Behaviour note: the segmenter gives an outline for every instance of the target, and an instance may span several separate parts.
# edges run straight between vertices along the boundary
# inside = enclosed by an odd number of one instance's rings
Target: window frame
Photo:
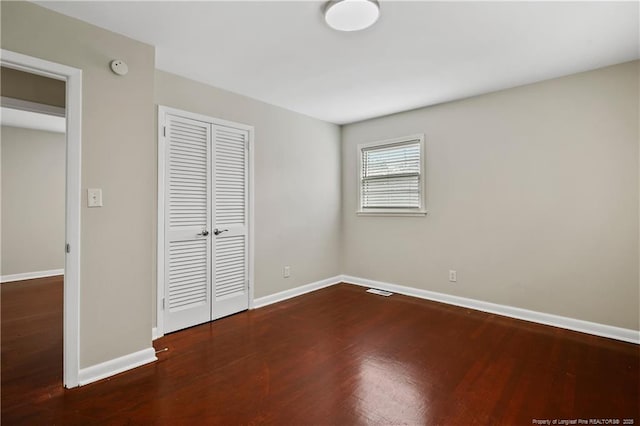
[[[424,216],[427,214],[426,203],[425,150],[425,138],[423,133],[372,142],[357,144],[357,209],[356,214],[359,216]],[[420,150],[419,193],[420,206],[404,208],[396,207],[383,207],[367,208],[362,206],[363,177],[362,174],[363,150],[379,147],[387,147],[411,142],[418,141]]]

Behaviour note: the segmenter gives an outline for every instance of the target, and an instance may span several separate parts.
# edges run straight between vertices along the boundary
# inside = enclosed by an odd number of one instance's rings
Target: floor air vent
[[[367,292],[387,297],[393,295],[393,293],[388,291],[380,290],[381,289],[368,288],[370,289],[366,290]]]

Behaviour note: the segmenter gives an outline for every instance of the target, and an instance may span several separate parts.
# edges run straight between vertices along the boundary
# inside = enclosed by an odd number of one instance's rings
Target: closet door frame
[[[218,125],[247,130],[249,147],[248,152],[248,220],[247,227],[249,247],[247,251],[248,265],[249,309],[254,309],[254,154],[254,127],[244,124],[225,120],[161,105],[158,105],[157,118],[157,138],[158,144],[157,157],[157,226],[156,234],[157,238],[156,245],[157,250],[156,285],[156,305],[155,326],[152,330],[152,339],[156,339],[164,336],[165,262],[165,201],[166,153],[165,120],[167,114],[210,123],[212,125]]]

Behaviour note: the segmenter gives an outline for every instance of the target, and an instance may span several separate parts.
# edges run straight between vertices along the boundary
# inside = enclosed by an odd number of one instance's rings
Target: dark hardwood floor
[[[363,288],[342,284],[273,305],[175,333],[153,342],[157,349],[170,349],[157,355],[160,361],[84,387],[62,390],[62,282],[49,279],[2,285],[2,424],[80,424],[142,424],[191,425],[210,424],[343,425],[374,424],[447,425],[531,425],[536,420],[584,420],[589,422],[631,419],[639,424],[639,346],[398,295],[387,298],[366,293]]]

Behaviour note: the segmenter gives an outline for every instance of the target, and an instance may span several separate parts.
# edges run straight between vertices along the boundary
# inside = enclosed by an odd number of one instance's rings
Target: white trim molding
[[[55,116],[63,118],[65,117],[65,108],[57,106],[28,101],[9,97],[0,96],[0,105],[4,108],[19,110],[23,111]]]
[[[164,278],[165,274],[165,236],[164,232],[165,222],[165,174],[166,160],[165,156],[166,144],[164,129],[166,114],[164,107],[158,105],[157,112],[157,156],[158,160],[157,167],[157,216],[156,247],[156,326],[152,330],[152,339],[154,340],[164,335],[164,312],[165,282]]]
[[[346,283],[367,287],[371,287],[405,295],[462,307],[528,321],[562,328],[594,335],[623,341],[631,343],[640,344],[640,331],[633,330],[571,318],[504,305],[435,292],[352,276],[342,275],[340,281]]]
[[[48,270],[32,272],[15,274],[7,275],[0,276],[0,283],[5,283],[26,280],[55,276],[64,275],[64,269],[56,269],[52,270]]]
[[[4,126],[14,127],[51,132],[58,133],[65,133],[66,125],[66,121],[64,117],[62,117],[17,109],[12,109],[4,106],[0,108],[1,113],[0,118],[0,123]]]
[[[0,62],[2,66],[65,81],[66,87],[66,185],[65,241],[68,250],[65,257],[64,300],[63,319],[63,383],[66,388],[78,387],[80,339],[79,325],[80,311],[81,233],[81,191],[82,99],[82,70],[65,65],[7,50],[0,49]]]
[[[80,369],[78,376],[78,383],[81,386],[112,376],[155,361],[157,360],[154,347],[152,347],[117,358],[98,364],[85,368]]]
[[[343,281],[343,276],[336,276],[331,278],[330,278],[304,285],[270,295],[258,298],[253,300],[253,308],[259,308],[279,302],[305,294],[314,291],[337,284]]]

